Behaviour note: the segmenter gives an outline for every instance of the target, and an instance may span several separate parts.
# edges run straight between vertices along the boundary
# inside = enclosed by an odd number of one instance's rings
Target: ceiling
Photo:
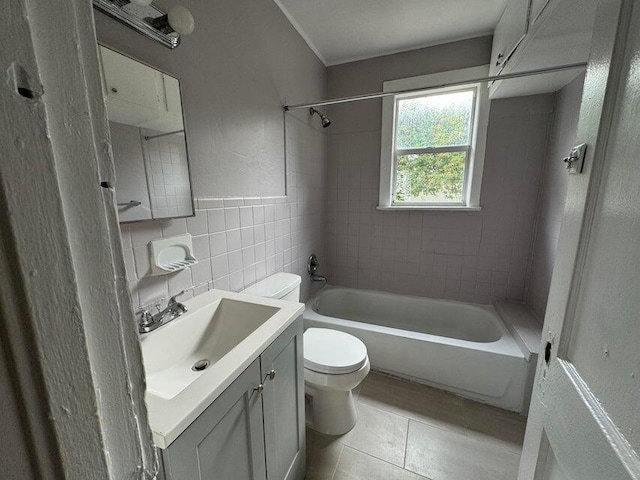
[[[508,0],[275,0],[292,24],[322,61],[328,66],[479,36],[492,33]]]

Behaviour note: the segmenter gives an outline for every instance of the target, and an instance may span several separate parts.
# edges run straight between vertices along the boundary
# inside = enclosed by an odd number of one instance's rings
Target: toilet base
[[[354,400],[351,390],[344,391],[334,390],[319,390],[309,386],[305,386],[305,391],[311,398],[311,403],[310,407],[311,415],[307,417],[307,424],[310,428],[326,435],[341,435],[351,430],[355,425],[357,421],[357,413]]]

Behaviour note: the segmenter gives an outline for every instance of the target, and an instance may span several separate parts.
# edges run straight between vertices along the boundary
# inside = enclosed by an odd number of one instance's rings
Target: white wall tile
[[[226,230],[225,217],[225,213],[224,209],[216,208],[217,209],[207,210],[208,220],[208,228],[210,233],[221,232]]]
[[[197,285],[208,282],[213,279],[211,265],[211,260],[208,258],[203,260],[199,260],[197,264],[193,265],[191,268],[191,272],[194,285]]]
[[[216,256],[226,254],[228,250],[227,243],[227,237],[226,232],[217,232],[219,233],[214,233],[209,236],[210,250],[211,256]]]
[[[288,127],[293,126],[301,146],[314,144],[313,162],[302,149],[295,156],[288,150],[288,175],[290,193],[288,197],[242,198],[196,198],[196,217],[122,225],[121,232],[124,246],[130,246],[125,256],[130,274],[129,283],[134,304],[148,303],[156,297],[165,297],[187,287],[197,294],[211,287],[234,290],[239,290],[277,271],[290,271],[303,276],[302,292],[304,301],[312,292],[314,287],[306,274],[306,261],[309,254],[315,252],[324,260],[325,204],[324,174],[325,170],[326,132],[313,129],[293,117],[287,116]],[[168,276],[150,277],[147,244],[152,240],[188,231],[193,236],[194,248],[199,263],[188,269]]]
[[[210,257],[209,236],[207,235],[200,235],[192,238],[194,256],[199,260],[202,260]]]
[[[225,224],[225,229],[235,229],[240,227],[240,219],[239,208],[224,208]]]
[[[227,230],[226,233],[227,248],[229,252],[242,248],[241,235],[240,229],[233,230]]]
[[[195,217],[190,217],[186,219],[187,223],[187,230],[192,236],[208,234],[209,233],[208,224],[208,215],[206,210],[195,210]]]

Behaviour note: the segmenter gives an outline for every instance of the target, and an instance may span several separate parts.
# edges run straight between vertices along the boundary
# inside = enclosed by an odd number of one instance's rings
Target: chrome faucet
[[[319,262],[315,254],[311,254],[308,259],[307,268],[308,273],[311,277],[312,281],[317,281],[321,282],[326,283],[327,281],[326,277],[315,273],[319,267]]]
[[[186,306],[175,299],[186,292],[183,290],[170,298],[166,307],[155,314],[151,314],[148,310],[141,310],[136,313],[139,315],[138,322],[138,330],[140,334],[149,333],[166,324],[174,320],[188,311]]]
[[[326,277],[321,275],[315,274],[311,274],[311,277],[312,281],[316,281],[326,283],[327,281]]]

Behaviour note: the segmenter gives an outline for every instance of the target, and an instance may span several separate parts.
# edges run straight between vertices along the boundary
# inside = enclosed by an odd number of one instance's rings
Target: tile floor
[[[338,437],[329,437],[307,429],[307,480],[512,480],[516,479],[526,420],[522,416],[484,405],[432,388],[372,372],[355,392],[359,417],[356,427],[345,435]]]

